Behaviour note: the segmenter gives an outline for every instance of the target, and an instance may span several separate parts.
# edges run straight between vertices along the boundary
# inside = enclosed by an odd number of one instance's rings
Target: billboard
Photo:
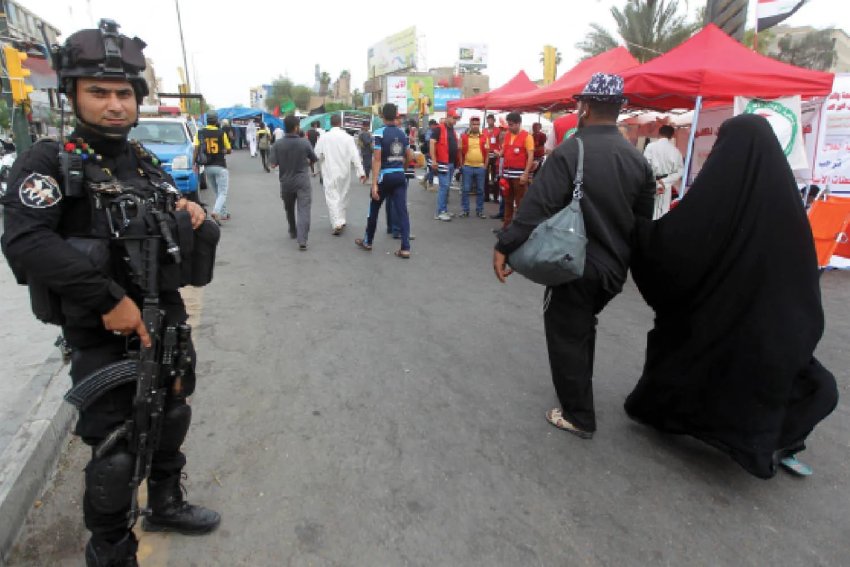
[[[384,75],[396,71],[416,67],[417,49],[417,39],[415,25],[386,38],[369,48],[367,60],[369,78]]]
[[[415,114],[426,115],[432,113],[435,96],[433,77],[427,76],[389,76],[387,80],[387,102],[397,105],[400,114]]]
[[[488,48],[486,44],[461,43],[459,47],[459,58],[458,56],[459,68],[462,70],[479,70],[487,66],[488,62]]]
[[[462,98],[461,89],[457,88],[436,88],[434,91],[434,110],[439,111],[447,111],[447,102],[453,100],[457,100]]]

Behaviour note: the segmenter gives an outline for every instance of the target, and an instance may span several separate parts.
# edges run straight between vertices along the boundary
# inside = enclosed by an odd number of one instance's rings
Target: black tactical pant
[[[551,293],[544,315],[544,325],[553,383],[565,418],[577,427],[585,431],[592,432],[596,429],[592,382],[595,347],[597,316],[615,295],[603,289],[598,273],[590,261],[586,263],[584,277],[567,284],[547,289],[546,294]]]
[[[109,542],[116,542],[126,535],[130,526],[128,516],[133,488],[130,482],[135,455],[125,441],[121,441],[106,454],[97,459],[94,452],[98,444],[131,416],[133,398],[136,391],[136,384],[130,383],[116,388],[106,393],[80,414],[75,431],[92,450],[92,457],[86,468],[86,488],[83,505],[85,524],[94,538]],[[166,399],[160,444],[153,456],[150,478],[159,481],[179,475],[186,462],[185,456],[179,449],[185,437],[191,418],[191,410],[184,399],[194,391],[194,368],[181,381],[182,388],[178,395],[170,387]],[[105,365],[126,359],[128,340],[101,329],[66,329],[65,334],[72,349],[70,373],[74,384]],[[179,322],[186,319],[181,304],[179,309],[167,309]],[[190,345],[192,360],[195,360],[194,348]]]

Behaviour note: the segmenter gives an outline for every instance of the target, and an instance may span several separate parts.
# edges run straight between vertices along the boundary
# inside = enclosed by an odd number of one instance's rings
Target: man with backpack
[[[198,131],[194,139],[194,159],[196,171],[199,165],[203,165],[207,186],[212,189],[216,198],[211,216],[217,223],[231,218],[226,206],[229,184],[229,175],[226,164],[225,155],[231,153],[231,144],[226,132],[218,127],[218,113],[213,110],[207,113],[207,125]]]

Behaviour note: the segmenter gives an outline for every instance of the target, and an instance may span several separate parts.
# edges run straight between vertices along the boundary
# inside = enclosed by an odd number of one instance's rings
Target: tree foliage
[[[266,97],[265,102],[266,108],[269,112],[273,112],[277,108],[283,109],[292,104],[302,110],[308,110],[309,102],[313,92],[310,88],[304,85],[296,85],[291,79],[279,75],[272,83],[269,96]]]
[[[742,44],[752,49],[756,43],[757,44],[755,50],[762,55],[769,55],[768,50],[774,39],[774,35],[772,31],[768,30],[762,31],[758,33],[757,40],[754,28],[750,28],[745,30]]]
[[[328,72],[324,71],[320,74],[319,80],[319,84],[320,88],[319,93],[320,96],[325,96],[328,92],[328,88],[332,80],[331,76]]]
[[[679,0],[628,0],[623,8],[611,7],[611,14],[615,21],[619,38],[601,25],[596,23],[591,24],[591,30],[583,41],[576,44],[577,48],[584,52],[586,57],[594,56],[616,47],[622,42],[637,60],[645,62],[675,47],[690,37],[702,24],[698,21],[689,21],[686,15],[679,12]]]
[[[779,60],[800,67],[824,71],[830,70],[836,58],[835,46],[829,30],[814,30],[796,39],[787,34],[780,38],[778,42],[778,52],[770,55]]]
[[[11,126],[10,113],[8,105],[5,99],[0,98],[0,127],[4,130],[8,130]]]
[[[313,94],[312,88],[302,85],[296,85],[292,91],[292,99],[298,108],[305,111],[309,110],[310,100]]]

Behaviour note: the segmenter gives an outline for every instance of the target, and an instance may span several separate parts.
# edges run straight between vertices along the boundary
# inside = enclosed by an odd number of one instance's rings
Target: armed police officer
[[[84,520],[92,535],[84,553],[89,566],[135,566],[137,544],[131,529],[139,514],[144,514],[143,530],[202,534],[215,530],[221,519],[216,512],[184,501],[180,481],[186,457],[179,450],[189,427],[191,411],[185,400],[194,390],[194,355],[179,287],[186,284],[203,285],[212,278],[212,259],[219,230],[198,204],[182,199],[154,156],[128,137],[146,93],[144,41],[119,34],[116,22],[101,20],[99,28],[78,31],[51,52],[61,91],[71,100],[77,127],[66,142],[40,141],[17,159],[9,179],[2,248],[19,282],[29,285],[34,313],[43,321],[60,325],[71,352],[71,376],[75,386],[88,392],[81,400],[76,432],[93,450],[85,472]],[[149,510],[141,513],[136,502],[137,486],[147,476]],[[140,395],[136,388],[145,378],[162,386]],[[115,369],[138,368],[128,379]],[[93,379],[99,375],[122,380],[105,383]],[[163,320],[164,341],[153,321]],[[155,407],[146,420],[139,408]],[[144,430],[139,422],[158,425]],[[139,459],[147,451],[147,464]]]

